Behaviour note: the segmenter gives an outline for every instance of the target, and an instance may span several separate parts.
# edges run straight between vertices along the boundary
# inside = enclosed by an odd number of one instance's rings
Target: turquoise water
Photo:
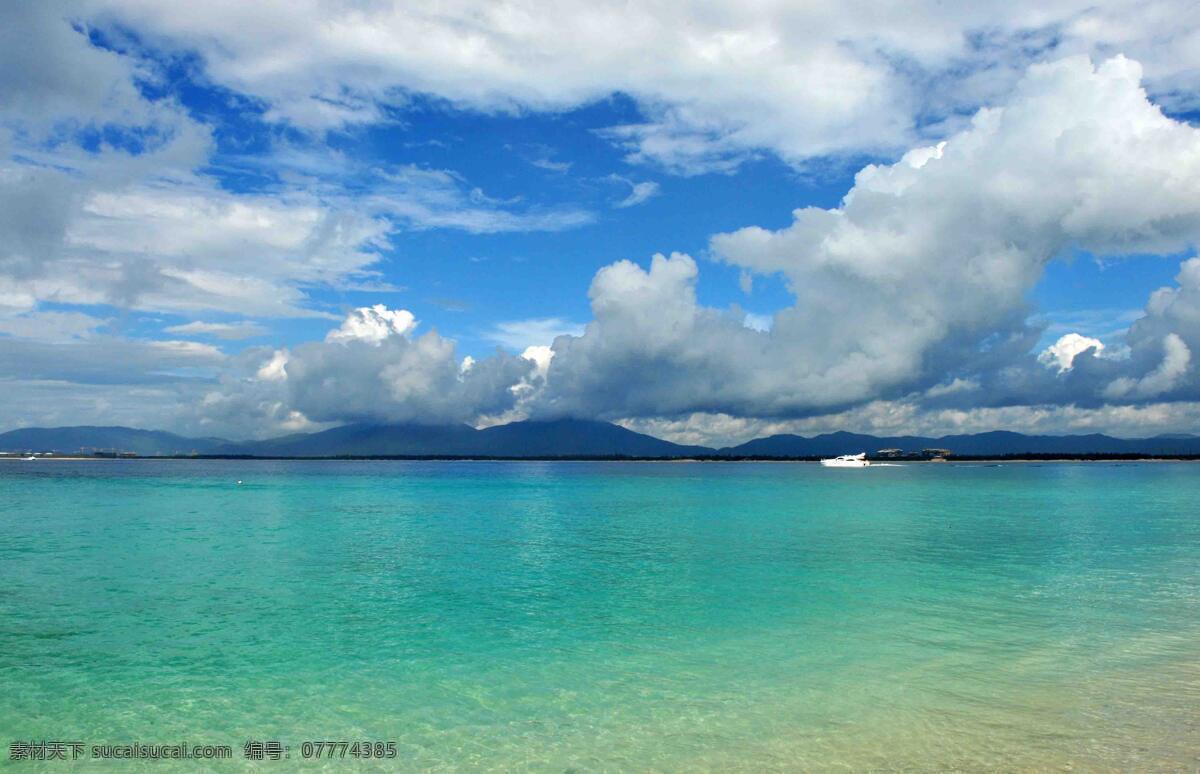
[[[303,740],[394,740],[398,758],[387,763],[309,762],[311,768],[614,770],[1046,769],[1195,771],[1200,763],[1200,466],[1192,464],[921,465],[837,471],[804,464],[114,461],[0,462],[0,742],[31,739],[232,745],[236,759],[210,767],[286,770],[287,764],[241,760],[244,740],[281,740],[298,764]],[[175,768],[162,761],[143,763],[145,771]]]

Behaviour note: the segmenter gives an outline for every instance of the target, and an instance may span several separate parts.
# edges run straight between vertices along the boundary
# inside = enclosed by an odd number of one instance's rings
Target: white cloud
[[[416,338],[412,335],[417,325],[410,313],[380,306],[352,311],[340,327],[330,333],[325,342],[309,342],[291,349],[286,366],[287,406],[314,421],[389,421],[433,424],[472,421],[481,415],[502,413],[512,408],[517,399],[512,388],[526,378],[535,366],[530,361],[500,353],[463,368],[454,343],[432,331]]]
[[[477,234],[535,231],[561,231],[579,227],[594,221],[595,215],[589,211],[575,207],[517,207],[518,201],[493,199],[477,188],[469,188],[458,175],[448,170],[429,169],[408,165],[390,169],[374,169],[374,175],[379,180],[372,184],[367,200],[372,207],[395,218],[414,229],[453,228]]]
[[[1106,346],[1098,339],[1083,336],[1077,333],[1067,333],[1038,355],[1038,361],[1049,367],[1056,367],[1059,373],[1070,370],[1076,357],[1090,349],[1094,349],[1098,356]]]
[[[385,164],[356,158],[323,145],[315,138],[308,138],[307,143],[279,141],[269,153],[240,156],[230,162],[234,167],[279,180],[284,190],[297,189],[316,194],[331,201],[346,202],[349,190],[354,192],[353,208],[393,220],[398,228],[421,230],[444,228],[460,230],[475,234],[566,230],[588,224],[596,218],[593,212],[582,208],[558,203],[547,205],[527,202],[520,196],[497,198],[472,185],[463,175],[452,169],[406,164]]]
[[[615,175],[610,175],[608,179],[630,185],[630,193],[624,198],[612,205],[619,209],[627,208],[638,205],[659,194],[660,188],[659,183],[652,181],[637,182]]]
[[[140,427],[186,429],[180,418],[180,407],[197,404],[203,395],[196,384],[163,384],[137,385],[102,383],[82,383],[70,380],[30,378],[0,378],[0,387],[5,399],[0,402],[0,426],[6,429],[30,426],[65,426],[87,424],[102,424]]]
[[[519,357],[533,366],[517,383],[508,388],[514,399],[505,411],[481,414],[474,419],[473,424],[479,428],[505,424],[528,419],[530,414],[530,403],[536,400],[545,382],[551,362],[555,354],[551,346],[535,345],[525,348]]]
[[[1091,408],[1073,406],[1033,405],[960,409],[928,409],[917,402],[900,400],[871,402],[847,411],[789,420],[777,420],[699,413],[676,418],[627,419],[618,422],[628,428],[684,444],[696,444],[719,448],[777,434],[794,434],[810,437],[824,433],[844,431],[882,436],[917,435],[933,437],[994,431],[999,428],[1030,434],[1053,434],[1106,433],[1117,437],[1142,438],[1164,433],[1200,433],[1200,402],[1151,403],[1140,405],[1107,405]]]
[[[743,323],[746,327],[759,332],[769,332],[773,323],[772,315],[764,314],[746,313]]]
[[[198,342],[169,340],[146,341],[145,346],[156,351],[177,355],[195,357],[199,360],[211,359],[213,361],[220,361],[224,359],[225,355],[220,349],[212,345]]]
[[[1098,400],[1106,377],[1150,367],[1138,353],[1139,321],[1130,330],[1131,360],[1079,367],[1060,386],[1048,385],[1022,365],[1039,333],[1026,325],[1028,296],[1049,261],[1073,247],[1108,255],[1177,252],[1200,238],[1200,130],[1166,117],[1145,98],[1137,64],[1119,56],[1096,67],[1080,57],[1032,68],[1005,105],[979,111],[968,127],[936,146],[914,150],[894,165],[864,167],[840,207],[797,209],[792,226],[776,231],[753,227],[712,238],[713,255],[748,272],[782,275],[797,301],[776,314],[769,334],[748,329],[743,320],[696,303],[697,266],[687,255],[655,256],[648,271],[624,260],[598,272],[590,292],[595,319],[582,337],[558,339],[540,411],[591,416],[667,416],[699,411],[770,417],[819,413],[932,386],[956,378],[973,379],[985,388],[973,400],[1026,401],[1050,386],[1056,400]],[[1192,269],[1185,267],[1180,291],[1163,291],[1149,309],[1174,309],[1176,318],[1190,306]]]
[[[259,367],[255,373],[258,380],[263,381],[274,382],[285,381],[287,377],[286,371],[286,367],[288,360],[288,352],[285,350],[276,350],[271,354],[270,358]]]
[[[739,271],[738,284],[739,288],[743,293],[748,295],[753,292],[754,280],[754,275],[750,272],[745,270]]]
[[[0,305],[30,308],[40,301],[74,304],[110,304],[125,308],[180,312],[206,310],[277,315],[311,315],[302,286],[333,283],[368,272],[389,227],[385,221],[338,208],[306,193],[267,195],[232,194],[195,170],[205,163],[212,148],[210,131],[168,98],[151,101],[140,94],[133,81],[155,76],[150,64],[97,49],[49,2],[0,35],[30,35],[16,50],[48,60],[12,70],[0,88],[24,90],[2,108],[9,141],[0,157]],[[82,145],[82,132],[101,130],[126,140],[88,149]],[[47,123],[43,110],[54,111],[58,122]],[[83,91],[96,91],[97,99],[81,98]],[[93,69],[71,75],[73,67]]]
[[[1192,250],[1200,237],[1200,143],[1196,128],[1165,118],[1142,90],[1140,66],[1120,57],[1096,67],[1077,57],[1024,71],[1025,62],[1072,51],[1123,50],[1143,57],[1152,94],[1178,109],[1194,102],[1200,59],[1195,26],[1173,3],[882,5],[869,14],[819,6],[666,7],[600,3],[586,7],[451,3],[432,10],[383,3],[353,10],[319,0],[279,6],[224,2],[168,7],[140,0],[104,0],[77,6],[20,3],[0,10],[0,67],[18,76],[0,79],[0,343],[9,406],[27,406],[73,382],[85,396],[59,414],[44,406],[31,416],[67,416],[88,406],[125,417],[135,408],[114,384],[145,403],[145,417],[167,417],[186,400],[199,405],[187,426],[305,428],[362,417],[403,421],[473,421],[525,411],[625,417],[727,416],[760,423],[832,421],[935,423],[1009,421],[1035,427],[1042,413],[1084,424],[1172,414],[1167,400],[1192,406],[1200,396],[1192,355],[1200,345],[1200,258],[1183,262],[1176,286],[1157,291],[1121,341],[1103,334],[1127,359],[1098,359],[1059,340],[1046,357],[1060,373],[1038,365],[1027,300],[1047,261],[1069,247],[1114,254]],[[797,299],[766,331],[757,316],[703,307],[696,298],[698,267],[688,255],[656,256],[647,269],[623,260],[599,271],[590,291],[595,319],[585,328],[554,317],[501,323],[489,337],[521,354],[464,363],[453,342],[432,332],[416,337],[411,313],[381,306],[356,309],[326,341],[230,357],[208,343],[137,341],[104,334],[106,321],[76,312],[46,311],[47,303],[110,304],[126,309],[266,316],[323,315],[309,296],[311,287],[388,289],[374,268],[394,229],[454,228],[477,234],[574,228],[595,214],[485,194],[452,170],[417,167],[353,168],[335,153],[279,150],[277,185],[264,193],[233,193],[203,172],[214,148],[210,130],[169,98],[151,99],[137,86],[163,76],[153,60],[101,50],[87,40],[88,23],[117,35],[129,28],[145,45],[194,49],[215,82],[263,99],[274,117],[311,130],[381,120],[418,92],[488,111],[565,110],[620,91],[636,100],[643,118],[604,133],[630,155],[685,174],[726,170],[767,151],[799,166],[818,154],[894,150],[921,132],[947,140],[915,149],[896,164],[866,167],[840,207],[799,209],[788,229],[743,229],[712,240],[713,255],[741,269],[749,293],[755,274],[780,274]],[[172,328],[183,334],[231,334],[235,325],[197,322]],[[78,136],[100,129],[128,140],[85,149]],[[1091,402],[1079,409],[1007,405],[1020,401]],[[653,183],[631,183],[630,206],[656,193]],[[956,116],[983,100],[998,104],[967,121]],[[346,184],[363,181],[367,195],[350,198]]]
[[[148,384],[194,379],[210,379],[229,363],[227,356],[212,345],[185,341],[150,341],[124,338],[93,332],[88,335],[54,340],[0,337],[0,360],[5,366],[0,372],[0,379],[76,382],[82,384]]]
[[[327,315],[312,306],[311,289],[396,291],[374,268],[395,229],[455,228],[477,233],[564,229],[590,222],[592,213],[576,208],[545,207],[491,198],[452,171],[401,165],[373,167],[330,150],[314,151],[315,139],[297,146],[281,138],[269,154],[220,160],[276,182],[256,193],[232,192],[204,170],[215,148],[210,129],[169,97],[150,97],[139,87],[168,77],[158,59],[144,55],[126,26],[110,26],[115,17],[98,4],[15,4],[0,11],[0,105],[0,309],[29,311],[43,301],[189,314],[207,312],[279,317]],[[92,45],[86,24],[102,24],[124,54]],[[88,133],[106,138],[98,146],[85,143]]]
[[[698,306],[694,292],[698,266],[688,255],[654,256],[648,271],[627,260],[600,269],[589,290],[594,318],[581,337],[560,337],[554,341],[555,355],[538,409],[547,413],[583,416],[648,416],[692,410],[697,403],[712,404],[735,402],[748,407],[760,400],[784,400],[791,390],[776,380],[780,366],[766,362],[766,349],[772,337],[745,327],[742,315],[732,316]]]
[[[182,335],[213,336],[217,338],[228,340],[237,340],[261,336],[267,333],[267,328],[251,321],[242,321],[231,323],[215,323],[199,321],[194,321],[189,323],[164,328],[164,332]]]
[[[377,306],[353,310],[324,341],[311,341],[286,349],[252,348],[226,361],[215,383],[208,384],[204,394],[179,409],[170,425],[242,437],[321,429],[345,422],[390,422],[423,424],[474,423],[484,417],[504,415],[513,410],[536,378],[537,364],[532,360],[500,353],[481,359],[457,356],[455,343],[432,331],[416,336],[417,323],[406,311]]]
[[[395,335],[405,336],[414,330],[417,325],[414,315],[406,309],[391,310],[381,303],[370,307],[363,307],[351,311],[338,328],[329,332],[325,338],[327,342],[363,341],[374,344],[379,344],[389,337]]]
[[[90,45],[85,30],[76,29],[70,22],[81,8],[55,2],[0,3],[0,74],[0,115],[30,120],[37,132],[49,130],[57,121],[77,119],[81,114],[92,120],[128,124],[154,124],[156,108],[142,97],[135,85],[135,78],[147,76],[136,61]]]
[[[1140,378],[1122,377],[1115,380],[1103,391],[1106,398],[1119,399],[1130,395],[1143,398],[1158,396],[1175,388],[1188,370],[1191,360],[1191,351],[1180,336],[1174,333],[1168,333],[1163,340],[1163,359],[1157,368]]]
[[[197,51],[214,81],[266,101],[271,117],[318,129],[385,120],[386,108],[403,108],[415,94],[428,94],[462,108],[494,112],[563,111],[621,92],[636,100],[645,120],[612,130],[611,136],[628,145],[631,159],[653,161],[680,172],[721,171],[765,148],[794,163],[826,154],[897,148],[912,142],[920,119],[951,117],[1004,94],[1030,61],[1076,53],[1105,55],[1118,50],[1145,61],[1155,93],[1184,103],[1195,94],[1200,63],[1197,26],[1185,0],[1120,0],[946,4],[932,0],[875,3],[869,7],[786,3],[634,4],[607,1],[542,4],[521,0],[482,3],[460,0],[431,7],[402,3],[345,4],[334,0],[243,2],[220,0],[183,7],[144,0],[97,0],[91,17],[131,27],[150,43]]]
[[[583,326],[559,317],[544,317],[500,322],[484,334],[485,338],[507,348],[519,351],[534,346],[544,346],[550,344],[557,338],[564,335],[577,336],[583,334]]]
[[[1026,294],[1040,278],[1045,264],[1071,245],[1099,253],[1170,252],[1185,246],[1200,234],[1200,132],[1165,117],[1144,98],[1137,65],[1119,57],[1095,69],[1085,60],[1075,59],[1033,68],[1005,106],[981,111],[968,128],[937,148],[915,151],[893,166],[864,168],[840,209],[798,209],[793,226],[775,233],[753,228],[713,238],[714,251],[732,264],[762,273],[782,273],[797,296],[797,307],[777,315],[775,334],[806,332],[825,343],[803,359],[810,369],[825,361],[842,388],[867,397],[881,388],[915,381],[932,358],[944,361],[946,345],[964,337],[982,344],[987,338],[1021,331]],[[838,367],[847,353],[868,354],[864,369],[849,384]],[[843,311],[852,297],[853,313]]]
[[[975,392],[981,388],[980,383],[972,379],[965,379],[957,376],[948,382],[936,385],[924,391],[925,398],[940,398],[945,396],[956,395]]]
[[[570,171],[574,162],[554,160],[558,153],[556,149],[544,144],[535,143],[530,144],[511,146],[521,157],[533,166],[546,171],[562,174]]]
[[[544,378],[549,370],[550,364],[554,356],[554,351],[550,346],[540,345],[526,347],[521,354],[521,358],[532,361],[535,365],[535,373],[540,377]]]
[[[1144,368],[1157,367],[1158,360],[1165,347],[1169,356],[1173,350],[1175,362],[1181,362],[1183,349],[1177,342],[1166,340],[1173,335],[1191,352],[1200,351],[1200,258],[1193,257],[1183,262],[1176,277],[1177,286],[1161,288],[1153,293],[1147,303],[1144,316],[1131,325],[1127,338],[1134,364]]]
[[[540,158],[529,162],[534,166],[549,171],[560,173],[565,173],[573,166],[573,162],[556,162],[546,158]]]
[[[38,311],[8,316],[0,315],[0,334],[25,339],[53,342],[71,339],[85,338],[91,335],[98,329],[106,326],[109,321],[78,312]]]
[[[169,311],[212,309],[229,312],[282,316],[310,316],[303,285],[331,284],[362,273],[379,258],[376,251],[386,245],[387,221],[329,207],[308,195],[271,196],[223,193],[208,185],[137,187],[97,194],[85,200],[65,235],[62,250],[34,285],[43,293],[71,303],[108,303],[135,308]]]

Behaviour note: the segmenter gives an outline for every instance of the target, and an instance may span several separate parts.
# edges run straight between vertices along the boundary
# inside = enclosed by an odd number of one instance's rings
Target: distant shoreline
[[[86,461],[162,461],[167,460],[190,461],[202,460],[253,461],[434,461],[457,462],[637,462],[716,463],[743,462],[817,463],[824,457],[818,456],[787,457],[773,456],[719,456],[654,457],[586,455],[546,456],[428,455],[366,455],[286,456],[217,455],[105,456],[55,454],[30,460],[20,456],[0,456],[0,461],[8,460],[21,462]],[[974,463],[1103,462],[1200,462],[1200,455],[1098,454],[1055,454],[971,455],[955,456],[942,460],[890,458],[869,458],[873,464],[906,465]]]

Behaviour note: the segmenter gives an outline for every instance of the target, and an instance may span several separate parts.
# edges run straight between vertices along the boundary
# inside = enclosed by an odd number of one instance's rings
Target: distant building
[[[876,456],[883,458],[898,458],[904,456],[904,452],[902,449],[894,448],[888,448],[884,449],[881,449],[876,452]]]
[[[952,451],[948,449],[927,448],[922,450],[922,455],[931,458],[952,456]]]

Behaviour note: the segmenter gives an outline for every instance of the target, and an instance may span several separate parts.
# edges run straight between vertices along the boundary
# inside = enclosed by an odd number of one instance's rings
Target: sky
[[[680,442],[724,445],[775,432],[957,433],[990,430],[1142,436],[1200,432],[1200,7],[1190,2],[822,3],[443,2],[431,7],[373,0],[193,3],[90,0],[0,4],[0,427],[116,424],[230,438],[266,437],[359,421],[486,424],[567,416],[610,421]]]

